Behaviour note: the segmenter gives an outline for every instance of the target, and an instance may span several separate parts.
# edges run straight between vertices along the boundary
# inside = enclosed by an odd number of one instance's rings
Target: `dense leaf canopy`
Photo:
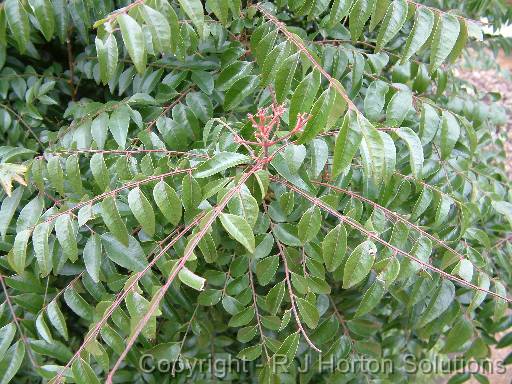
[[[407,0],[285,0],[255,3],[232,0],[136,0],[130,3],[107,0],[7,0],[0,4],[0,202],[0,384],[28,382],[129,383],[250,382],[273,383],[406,383],[458,371],[452,382],[462,382],[472,377],[482,383],[488,382],[483,372],[491,348],[512,345],[512,336],[497,337],[511,326],[508,291],[512,281],[512,195],[505,171],[500,126],[505,121],[503,108],[455,76],[451,68],[468,46],[479,47],[483,38],[481,24],[461,15],[480,16],[488,9],[472,1],[454,13]],[[411,370],[410,360],[438,363],[434,373]],[[362,362],[392,362],[392,369],[367,369]],[[492,10],[491,20],[505,21],[507,13]],[[339,369],[339,362],[354,365],[348,371]],[[471,362],[483,369],[464,372]]]

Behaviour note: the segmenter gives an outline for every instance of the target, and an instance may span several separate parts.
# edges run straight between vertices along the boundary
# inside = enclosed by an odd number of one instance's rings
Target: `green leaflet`
[[[175,190],[162,180],[156,184],[153,190],[153,197],[156,204],[166,219],[174,225],[176,225],[180,222],[182,214],[182,205],[180,200]]]
[[[452,64],[457,60],[465,46],[469,37],[468,26],[466,22],[463,18],[459,18],[460,32],[455,45],[451,52],[449,56],[449,60]]]
[[[96,153],[91,157],[90,164],[90,168],[93,175],[95,181],[99,188],[102,192],[106,190],[109,186],[110,182],[110,176],[104,160],[103,153]]]
[[[364,111],[367,118],[372,121],[376,121],[380,118],[385,102],[385,96],[388,91],[389,87],[387,83],[380,80],[376,80],[371,83],[368,88],[366,94],[364,101]]]
[[[130,119],[130,113],[128,108],[125,104],[114,110],[108,121],[108,127],[112,134],[115,140],[121,148],[125,148],[128,131]]]
[[[245,163],[249,162],[250,158],[244,155],[236,153],[230,152],[220,152],[215,154],[212,158],[201,164],[193,174],[194,178],[203,178],[208,177],[232,167]]]
[[[262,67],[266,59],[273,48],[278,34],[278,31],[275,29],[273,29],[267,32],[262,36],[261,40],[256,40],[250,39],[252,44],[254,40],[254,47],[253,52],[254,50],[256,60],[260,67]]]
[[[477,307],[484,301],[487,294],[486,292],[479,290],[474,292],[469,308],[469,310],[471,310]],[[488,290],[490,286],[490,281],[489,277],[486,273],[480,272],[478,272],[477,286],[484,289],[484,290]]]
[[[389,243],[397,248],[402,249],[406,246],[408,239],[410,229],[404,222],[399,221],[394,224],[392,232],[391,237],[388,241]],[[394,253],[393,249],[387,248],[382,251],[383,256],[387,257],[391,257]]]
[[[253,75],[249,75],[241,78],[234,83],[228,90],[225,95],[224,104],[224,108],[227,110],[233,109],[244,101],[249,95],[255,91],[257,87],[259,82],[259,78]]]
[[[453,300],[455,295],[455,288],[452,282],[448,280],[443,280],[433,294],[427,307],[424,311],[420,316],[416,325],[419,328],[424,327],[423,326],[440,316],[449,306]]]
[[[386,291],[383,282],[379,280],[375,280],[373,284],[370,287],[365,293],[361,302],[358,307],[356,312],[355,317],[360,317],[364,315],[376,307],[384,295]]]
[[[350,165],[353,158],[357,151],[362,138],[361,130],[358,124],[358,120],[355,111],[349,110],[345,116],[339,133],[336,139],[334,153],[332,172],[333,179],[341,173]]]
[[[269,52],[264,61],[261,70],[260,80],[260,84],[263,88],[271,83],[275,79],[277,71],[285,59],[289,57],[292,52],[292,48],[291,44],[286,41],[277,45]]]
[[[228,1],[222,0],[207,0],[206,4],[210,8],[221,23],[225,25],[228,23],[229,13],[229,7],[230,5]]]
[[[463,316],[462,316],[449,332],[446,338],[442,353],[450,353],[458,351],[462,345],[468,341],[473,335],[474,330],[471,322]]]
[[[22,274],[25,268],[27,253],[27,247],[32,231],[28,229],[17,232],[12,249],[11,253],[12,257],[8,260],[14,270],[19,274]]]
[[[91,134],[96,144],[99,149],[103,149],[107,138],[107,130],[109,127],[109,115],[104,112],[98,115],[91,123]]]
[[[311,116],[303,130],[303,133],[296,142],[298,144],[308,142],[315,138],[321,131],[325,130],[329,116],[331,112],[337,93],[331,88],[329,88],[323,92],[315,102],[310,112],[310,116]]]
[[[48,304],[46,312],[50,323],[65,340],[68,340],[68,331],[64,316],[61,311],[55,299]]]
[[[312,156],[311,163],[311,177],[318,177],[324,169],[328,159],[328,146],[325,140],[320,138],[321,139],[315,139],[311,142],[310,147],[311,153],[312,151],[311,158]]]
[[[512,203],[510,203],[506,201],[493,201],[492,203],[492,207],[499,213],[505,217],[509,222],[512,227]]]
[[[314,239],[319,231],[321,226],[321,220],[322,218],[320,210],[316,207],[312,207],[306,211],[300,220],[298,224],[298,235],[300,239],[304,244]]]
[[[394,0],[389,6],[387,10],[383,21],[380,27],[377,37],[377,51],[383,48],[400,30],[404,24],[406,20],[408,11],[408,3],[404,0]]]
[[[100,382],[97,377],[95,373],[86,361],[79,357],[72,365],[72,371],[74,379],[77,384],[99,384]]]
[[[104,42],[98,38],[95,39],[96,51],[97,53],[101,80],[103,84],[107,84],[114,76],[117,69],[118,59],[118,48],[116,39],[114,34],[109,34],[107,38]]]
[[[505,314],[507,308],[507,304],[505,300],[501,299],[497,299],[494,303],[494,312],[493,317],[495,321],[497,321],[501,319]],[[499,281],[495,279],[494,284],[495,293],[505,297],[507,293],[505,286]]]
[[[440,141],[441,157],[444,161],[451,153],[455,145],[459,138],[460,134],[460,127],[455,117],[451,113],[447,111],[443,111],[442,115]]]
[[[36,328],[37,332],[42,339],[49,343],[53,343],[53,339],[51,333],[51,332],[44,319],[44,317],[43,313],[40,313],[37,317],[35,323]]]
[[[296,354],[299,342],[299,333],[297,332],[291,334],[283,341],[273,357],[274,364],[281,359],[285,362],[285,366],[279,365],[281,370],[285,368],[291,364]]]
[[[238,353],[237,358],[239,358],[248,361],[252,361],[256,359],[260,356],[262,352],[262,348],[261,344],[258,344],[253,346],[245,348]]]
[[[272,288],[269,291],[266,297],[266,303],[270,314],[275,315],[280,307],[285,294],[285,283],[286,282],[282,281],[277,284]]]
[[[206,281],[205,279],[197,275],[185,267],[180,270],[178,275],[181,282],[196,290],[201,291],[204,289],[204,284],[205,286]]]
[[[61,44],[64,44],[67,34],[68,27],[69,17],[65,4],[63,0],[53,0],[52,2],[55,15],[55,24],[56,34],[60,40]]]
[[[102,249],[100,237],[96,234],[92,234],[87,241],[84,247],[83,252],[83,257],[87,272],[94,282],[99,282],[99,276],[101,264]]]
[[[64,257],[75,263],[78,258],[78,249],[77,245],[75,229],[70,214],[59,215],[56,220],[55,225],[55,229],[57,238],[62,248]]]
[[[140,26],[132,17],[125,13],[122,13],[117,17],[117,21],[121,30],[123,40],[127,50],[138,72],[142,74],[146,67],[146,49],[144,39],[143,32]]]
[[[188,175],[183,178],[182,183],[182,203],[186,211],[187,210],[192,210],[196,208],[203,199],[200,185],[192,176]]]
[[[434,138],[438,130],[440,120],[438,115],[435,109],[427,103],[423,103],[421,111],[419,133],[422,145],[425,145],[431,142]]]
[[[396,160],[396,148],[393,139],[385,132],[379,131],[380,136],[382,140],[384,147],[384,156],[385,166],[386,172],[384,181],[387,182],[392,177],[393,173],[391,172],[395,170]]]
[[[198,304],[205,306],[211,306],[215,305],[220,301],[222,296],[222,292],[220,290],[206,289],[199,294],[198,299]]]
[[[376,267],[377,271],[380,270],[379,275],[378,273],[377,279],[383,283],[385,289],[388,289],[391,285],[397,278],[399,274],[400,270],[400,263],[396,257],[392,256],[392,257],[385,259],[381,260]],[[382,270],[379,269],[382,268]]]
[[[259,208],[257,200],[251,195],[247,193],[240,193],[231,198],[229,202],[228,201],[228,206],[230,213],[240,216],[244,217],[251,226],[255,225],[257,221],[259,212]]]
[[[229,89],[231,85],[239,79],[246,76],[251,74],[253,69],[252,63],[244,61],[235,61],[222,70],[219,75],[215,81],[215,88],[222,91]]]
[[[19,214],[16,225],[16,232],[18,233],[35,225],[38,221],[40,217],[44,207],[44,201],[42,196],[38,195],[32,199],[29,203],[25,205]]]
[[[312,329],[316,328],[318,324],[320,316],[316,307],[307,300],[301,298],[297,298],[296,302],[298,310],[302,318],[308,327]]]
[[[146,267],[147,263],[146,257],[144,252],[138,241],[133,237],[128,235],[128,240],[126,245],[122,243],[111,233],[106,233],[101,236],[101,240],[107,256],[114,262],[119,265],[132,271],[141,271]]]
[[[390,152],[391,148],[386,148],[382,137],[372,124],[365,118],[361,115],[357,115],[357,119],[363,136],[363,142],[367,148],[368,164],[371,173],[370,176],[377,185],[390,174],[395,170],[386,167],[386,152]]]
[[[351,1],[347,0],[334,0],[331,9],[329,16],[329,25],[332,27],[338,22],[346,16],[348,15],[350,9],[351,3]]]
[[[14,322],[12,322],[7,324],[0,328],[0,352],[3,357],[5,353],[8,349],[15,335],[16,331],[16,327]]]
[[[424,188],[421,193],[413,207],[411,218],[411,220],[415,221],[416,220],[424,213],[430,204],[432,200],[433,196],[432,192],[428,188]]]
[[[364,72],[365,60],[362,54],[358,52],[353,52],[353,58],[351,78],[352,86],[349,95],[350,98],[355,98],[358,94],[362,86]]]
[[[67,288],[64,292],[64,300],[69,308],[75,313],[82,318],[88,321],[92,321],[93,317],[93,308],[82,296],[77,293],[75,289],[71,287],[72,288]]]
[[[323,260],[326,266],[327,271],[331,272],[335,271],[338,267],[342,265],[345,259],[347,242],[347,235],[345,227],[341,224],[339,224],[327,234],[322,242],[322,252]]]
[[[460,26],[458,19],[452,15],[443,13],[443,14],[439,16],[432,39],[429,70],[431,74],[443,63],[454,47],[459,36]]]
[[[171,29],[169,24],[164,15],[156,10],[144,4],[139,8],[140,12],[146,24],[149,28],[151,32],[152,40],[154,49],[158,52],[165,53],[169,52],[171,47]]]
[[[254,319],[255,312],[254,308],[252,306],[244,309],[243,309],[234,315],[229,321],[228,326],[231,327],[238,327],[246,325]]]
[[[452,271],[452,274],[457,275],[470,283],[472,280],[474,270],[473,265],[470,260],[466,259],[461,259]]]
[[[52,262],[51,262],[49,245],[48,241],[51,228],[48,222],[42,222],[35,227],[32,236],[32,242],[35,254],[40,271],[40,272],[43,277],[48,275],[52,269]]]
[[[54,156],[48,160],[47,167],[48,178],[53,187],[59,194],[64,195],[64,175],[63,171],[60,157]]]
[[[20,186],[14,190],[14,191],[11,195],[4,198],[0,209],[0,233],[2,240],[4,240],[10,223],[21,200],[23,193],[24,188]]]
[[[132,212],[144,231],[148,236],[153,237],[155,232],[155,217],[153,209],[151,204],[139,188],[138,187],[131,190],[128,195],[128,203],[130,208]]]
[[[311,107],[318,91],[320,84],[321,74],[317,71],[312,71],[301,81],[294,91],[290,101],[289,114],[289,125],[291,128],[295,127],[299,113],[309,113]]]
[[[0,361],[0,383],[5,384],[9,383],[16,374],[21,366],[25,355],[25,344],[19,339],[15,344],[10,347],[2,361]]]
[[[22,53],[24,53],[29,43],[30,33],[30,28],[29,19],[27,13],[24,8],[21,2],[17,0],[6,0],[4,3],[6,19],[13,36],[17,44],[18,49]]]
[[[400,127],[396,132],[399,137],[405,141],[407,145],[409,150],[410,164],[411,170],[414,176],[419,179],[422,179],[422,170],[424,159],[423,150],[422,145],[420,140],[416,134],[413,130],[407,127]]]
[[[276,100],[279,102],[283,102],[288,95],[291,89],[293,78],[295,74],[300,58],[300,52],[298,52],[285,59],[277,70],[275,77],[275,84]]]
[[[401,125],[407,115],[408,111],[412,108],[412,93],[408,90],[399,90],[393,95],[388,104],[386,111],[386,122],[389,126],[393,127],[397,127]]]
[[[197,29],[199,36],[202,37],[204,33],[204,13],[202,4],[200,0],[179,0],[179,3],[184,12],[188,15]]]
[[[345,265],[343,275],[343,288],[346,289],[350,288],[361,282],[369,273],[374,263],[376,250],[375,245],[370,241],[365,241],[356,247],[348,258]]]
[[[122,337],[114,330],[110,326],[106,325],[101,328],[100,333],[102,338],[105,343],[117,353],[120,354],[124,351],[124,341]]]
[[[262,285],[266,285],[271,282],[276,272],[279,265],[279,257],[276,255],[270,256],[260,260],[257,262],[255,271],[258,281]]]
[[[78,159],[78,155],[70,155],[66,160],[66,178],[71,186],[74,192],[78,194],[82,193],[83,189],[80,171]]]
[[[432,243],[428,238],[424,237],[420,237],[416,242],[412,249],[410,253],[412,255],[417,259],[427,264],[429,258],[432,251]],[[402,280],[406,279],[413,274],[418,272],[424,267],[420,263],[414,260],[407,259],[403,259],[401,263],[400,270],[399,279]]]
[[[236,240],[240,243],[251,253],[253,253],[255,249],[255,240],[253,232],[250,226],[244,218],[236,215],[224,213],[220,215],[220,220],[223,226],[228,233]]]
[[[401,61],[402,64],[408,61],[427,41],[431,34],[432,28],[434,27],[435,17],[433,12],[426,7],[421,7],[416,10],[416,14],[413,28],[407,39]]]
[[[101,215],[105,224],[119,242],[127,247],[129,242],[129,237],[127,229],[125,224],[121,217],[117,208],[116,202],[112,196],[108,196],[101,202]]]
[[[376,0],[370,22],[369,29],[370,32],[374,30],[376,26],[380,23],[385,16],[389,6],[390,2],[390,0]]]
[[[349,28],[352,40],[358,40],[362,33],[365,25],[368,20],[373,12],[375,5],[376,0],[356,0],[352,5],[349,18]]]
[[[41,32],[46,40],[50,41],[53,36],[55,28],[55,22],[54,13],[53,9],[52,4],[49,0],[30,0],[29,3],[36,18],[39,24]]]

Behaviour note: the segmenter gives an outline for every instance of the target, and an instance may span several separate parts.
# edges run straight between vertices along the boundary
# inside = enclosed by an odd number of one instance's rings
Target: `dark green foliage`
[[[318,383],[415,382],[421,375],[402,372],[404,355],[424,359],[486,359],[497,334],[510,328],[508,292],[512,281],[511,255],[512,195],[503,168],[502,138],[496,129],[503,111],[495,104],[486,104],[478,90],[463,88],[449,66],[469,44],[477,44],[483,35],[478,22],[405,0],[280,1],[252,4],[235,0],[138,0],[123,6],[108,0],[8,0],[0,5],[0,180],[0,285],[0,383],[47,382],[205,383],[209,382]],[[324,367],[321,360],[355,361],[361,357],[394,361],[394,372],[354,370],[347,374]],[[214,370],[210,364],[188,372],[200,359],[244,359],[251,370]],[[177,366],[144,372],[146,356]],[[510,332],[496,346],[511,345]],[[471,377],[461,372],[451,380],[459,381]]]

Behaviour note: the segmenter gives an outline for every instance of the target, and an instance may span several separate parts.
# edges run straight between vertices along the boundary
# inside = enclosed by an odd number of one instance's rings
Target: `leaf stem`
[[[151,305],[144,317],[140,320],[129,339],[125,348],[107,376],[106,380],[106,384],[112,384],[112,380],[120,365],[134,344],[138,336],[157,308],[160,302],[179,272],[193,253],[194,249],[210,229],[211,226],[231,199],[242,187],[251,175],[261,168],[261,164],[256,164],[250,168],[250,170],[244,173],[236,186],[229,190],[218,205],[206,215],[207,219],[204,223],[201,223],[200,230],[193,236],[188,244],[185,252],[171,273],[166,282],[154,297]]]
[[[361,233],[385,246],[386,247],[412,260],[426,268],[441,275],[443,277],[449,279],[469,288],[487,293],[487,294],[506,301],[507,303],[511,303],[512,299],[509,298],[475,285],[449,273],[422,260],[394,246],[381,238],[376,234],[367,230],[358,223],[348,217],[343,215],[319,199],[300,189],[291,183],[279,177],[271,176],[270,179],[286,186],[305,198],[316,206],[338,218],[342,222],[346,222]]]

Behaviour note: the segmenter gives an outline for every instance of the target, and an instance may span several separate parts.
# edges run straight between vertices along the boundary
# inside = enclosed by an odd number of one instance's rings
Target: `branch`
[[[264,8],[259,3],[254,6],[287,37],[286,38],[298,48],[307,58],[316,69],[327,79],[329,83],[345,101],[347,104],[348,108],[353,110],[360,114],[360,112],[347,94],[342,85],[329,74],[314,58],[306,47],[296,35],[288,31],[285,24],[281,22]]]
[[[351,197],[359,200],[369,204],[373,207],[381,210],[387,215],[394,218],[395,220],[400,221],[409,226],[418,232],[452,253],[461,259],[461,260],[466,258],[457,251],[449,246],[443,241],[436,237],[430,234],[417,225],[407,220],[397,213],[369,199],[349,190],[322,182],[318,181],[312,181],[312,183],[326,187],[331,189],[335,191],[343,193]]]
[[[66,365],[51,382],[54,384],[60,383],[66,369],[70,367],[75,360],[79,357],[81,353],[90,341],[94,340],[97,335],[115,310],[122,302],[129,292],[133,289],[140,279],[144,276],[147,271],[151,269],[166,252],[190,230],[199,223],[204,214],[200,213],[196,218],[165,246],[161,250],[146,267],[133,278],[128,286],[124,288],[120,295],[112,303],[107,309],[99,322],[95,326],[92,331],[89,332],[76,352]],[[160,248],[162,243],[166,241],[172,234],[172,233],[160,243]]]
[[[140,320],[133,332],[124,350],[109,373],[106,380],[106,384],[112,384],[112,380],[115,373],[135,342],[138,336],[155,311],[158,307],[163,297],[179,272],[193,253],[195,248],[208,231],[213,223],[222,212],[225,207],[234,195],[239,191],[250,176],[260,169],[260,164],[258,163],[242,175],[237,185],[227,192],[219,204],[211,211],[207,215],[207,220],[201,224],[200,230],[192,238],[188,244],[185,252],[176,266],[171,273],[166,282],[154,297],[151,305],[144,317]]]
[[[29,344],[21,326],[19,322],[7,290],[7,287],[3,277],[0,273],[0,283],[5,294],[6,301],[14,321],[19,332],[21,338],[33,367],[36,368],[40,368],[34,357],[32,353],[32,350]],[[5,356],[0,356],[3,357]]]
[[[291,304],[291,308],[299,331],[303,336],[309,346],[314,350],[320,353],[322,352],[319,348],[315,346],[308,336],[300,320],[296,306],[295,301],[295,295],[294,295],[290,279],[290,272],[287,261],[284,248],[281,243],[274,234],[274,229],[275,225],[272,220],[270,222],[271,230],[274,236],[276,243],[278,247],[280,256],[283,261],[285,272],[285,279],[288,291]],[[265,209],[266,211],[266,205],[264,205]]]
[[[252,292],[253,305],[255,310],[255,314],[258,328],[260,335],[260,339],[261,339],[266,358],[269,359],[269,357],[267,349],[265,342],[266,337],[264,334],[263,329],[261,323],[259,311],[257,304],[257,301],[255,289],[253,275],[252,270],[251,259],[249,259],[248,264],[249,262],[248,271],[249,275],[250,285]]]
[[[177,98],[170,104],[168,106],[164,107],[162,111],[158,117],[150,122],[146,128],[148,132],[151,132],[152,127],[154,126],[159,118],[167,114],[168,111],[181,102],[181,101],[188,93],[194,89],[194,86],[189,86],[189,87],[179,94]]]
[[[108,155],[110,154],[130,156],[131,155],[135,155],[143,153],[160,153],[165,154],[170,156],[175,155],[179,155],[202,158],[210,159],[210,155],[191,152],[169,150],[163,149],[142,149],[130,150],[111,150],[89,149],[65,150],[57,150],[49,152],[44,152],[47,154],[57,155],[62,154],[86,154],[90,153],[93,154],[98,153]]]
[[[382,239],[374,233],[365,229],[364,227],[350,218],[341,214],[337,211],[319,199],[298,188],[286,180],[279,177],[271,176],[271,180],[282,184],[305,198],[316,206],[338,218],[341,222],[345,222],[366,236],[376,241],[395,252],[400,254],[414,261],[423,266],[423,267],[439,274],[443,277],[449,279],[469,288],[484,292],[490,295],[506,301],[507,303],[511,303],[512,299],[507,297],[477,286],[458,277],[450,274],[441,269],[421,260],[405,251],[402,250],[396,247]]]
[[[0,108],[1,107],[7,110],[12,113],[21,124],[24,125],[31,134],[42,148],[44,148],[43,144],[30,125],[24,120],[22,116],[17,113],[16,111],[6,104],[0,104]]]
[[[51,216],[43,222],[50,222],[62,215],[69,214],[75,210],[94,203],[103,199],[109,196],[113,196],[119,192],[123,190],[138,186],[141,184],[145,184],[155,180],[159,180],[163,178],[193,171],[196,168],[188,168],[184,169],[177,169],[163,174],[150,176],[142,180],[133,182],[127,183],[111,191],[98,195],[91,199],[84,202],[79,203],[73,207],[61,212]]]

